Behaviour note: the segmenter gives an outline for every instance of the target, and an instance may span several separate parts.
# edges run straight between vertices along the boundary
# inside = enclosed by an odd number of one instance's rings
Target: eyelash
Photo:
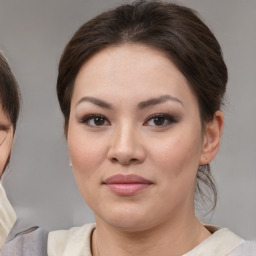
[[[161,127],[165,127],[178,122],[178,120],[173,116],[172,115],[159,113],[160,114],[155,114],[151,116],[145,121],[143,125],[150,126]],[[149,121],[156,121],[157,119],[162,121],[164,121],[164,123],[159,125],[148,125]]]
[[[168,126],[174,123],[177,123],[177,119],[173,116],[172,115],[159,113],[160,114],[156,114],[152,115],[146,119],[146,121],[142,124],[145,126],[164,127]],[[84,117],[79,122],[87,125],[91,127],[96,127],[109,126],[110,124],[110,123],[106,117],[100,114],[91,114]],[[150,121],[157,122],[155,121],[160,121],[160,125],[155,123],[152,125],[149,124]],[[102,122],[97,125],[95,122],[99,121]],[[94,122],[94,124],[90,124],[90,120]]]
[[[107,122],[108,124],[106,125],[110,125],[110,123],[105,116],[98,114],[92,114],[88,115],[84,117],[80,120],[80,124],[81,123],[85,124],[91,127],[100,127],[104,125],[96,125],[95,122],[97,118],[102,120],[103,122]],[[94,125],[90,124],[89,122],[91,121],[94,120]]]

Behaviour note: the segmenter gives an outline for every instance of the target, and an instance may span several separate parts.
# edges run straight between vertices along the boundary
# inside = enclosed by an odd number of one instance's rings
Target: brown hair
[[[7,61],[0,51],[0,106],[1,104],[3,110],[11,122],[13,126],[13,130],[15,131],[18,117],[20,108],[20,95],[17,82],[9,66]]]
[[[61,109],[65,118],[65,133],[67,133],[68,124],[70,112],[70,105],[75,79],[81,67],[92,55],[109,46],[114,45],[119,45],[125,43],[141,43],[163,51],[184,75],[198,100],[202,124],[209,122],[213,118],[216,111],[220,109],[226,88],[227,78],[227,69],[223,59],[222,52],[219,44],[215,37],[208,27],[203,23],[193,10],[173,3],[168,3],[156,1],[148,1],[140,0],[132,3],[122,5],[112,10],[103,13],[90,20],[79,28],[65,48],[59,64],[59,73],[57,81],[57,94]],[[202,194],[204,194],[198,183],[202,182],[212,189],[214,208],[216,204],[216,199],[217,193],[211,173],[209,165],[199,167],[197,178],[197,189]]]

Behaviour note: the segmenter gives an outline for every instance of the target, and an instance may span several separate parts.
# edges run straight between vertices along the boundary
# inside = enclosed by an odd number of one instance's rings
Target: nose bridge
[[[140,142],[139,136],[139,132],[136,126],[131,123],[125,122],[120,122],[115,128],[112,135],[112,140],[109,155],[112,161],[117,161],[123,164],[128,164],[132,162],[139,162],[144,160],[144,152],[142,144]]]
[[[115,140],[117,144],[120,148],[129,149],[130,149],[134,146],[133,143],[134,138],[136,135],[136,129],[131,124],[126,122],[122,122],[121,124],[117,126],[117,133],[115,139]]]

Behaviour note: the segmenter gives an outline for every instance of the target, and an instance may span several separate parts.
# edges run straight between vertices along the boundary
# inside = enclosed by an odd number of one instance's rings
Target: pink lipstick
[[[125,175],[117,174],[119,175],[114,175],[106,179],[103,183],[105,185],[113,192],[116,194],[123,196],[130,196],[135,195],[149,187],[149,186],[153,184],[152,182],[140,176],[136,175]]]

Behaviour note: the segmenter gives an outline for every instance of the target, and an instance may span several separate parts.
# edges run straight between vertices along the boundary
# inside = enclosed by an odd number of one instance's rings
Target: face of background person
[[[166,56],[161,52],[143,45],[126,44],[116,47],[110,47],[99,52],[86,62],[80,70],[76,79],[71,104],[71,108],[68,132],[68,145],[76,180],[82,196],[95,213],[97,220],[122,229],[135,231],[150,228],[169,220],[194,216],[193,206],[196,174],[200,164],[206,164],[212,160],[217,151],[219,138],[219,123],[215,119],[204,134],[202,129],[197,99],[190,89],[184,76]],[[125,185],[127,176],[132,184]],[[211,147],[213,141],[217,145]]]
[[[0,178],[5,168],[7,161],[9,157],[12,146],[13,140],[13,127],[8,117],[4,111],[3,110],[1,104],[0,105]]]

